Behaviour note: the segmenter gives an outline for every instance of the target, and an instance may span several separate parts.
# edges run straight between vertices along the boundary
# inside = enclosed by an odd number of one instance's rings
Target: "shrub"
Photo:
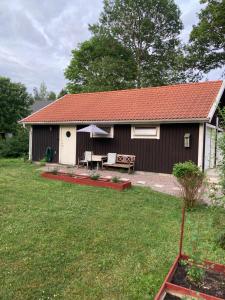
[[[203,182],[205,177],[204,174],[199,168],[196,164],[190,161],[187,161],[187,162],[175,164],[173,168],[173,174],[177,179],[179,183],[181,186],[181,190],[182,196],[184,200],[185,206],[186,208],[190,208],[194,207],[202,192]]]
[[[120,177],[115,176],[113,177],[112,177],[111,181],[115,183],[117,183],[121,182]]]
[[[100,174],[99,174],[94,173],[90,175],[90,178],[93,180],[98,180],[100,178]]]
[[[0,142],[0,157],[8,158],[25,157],[28,155],[29,149],[29,137],[27,129],[21,128],[17,130],[17,132],[11,138],[1,139]]]

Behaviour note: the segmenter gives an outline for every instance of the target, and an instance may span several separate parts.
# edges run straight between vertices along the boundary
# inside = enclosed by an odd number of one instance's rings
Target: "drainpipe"
[[[202,158],[203,156],[202,166],[202,170],[204,173],[205,169],[205,145],[206,131],[206,123],[204,123],[203,128],[203,151]]]
[[[219,121],[218,115],[216,118],[216,128],[215,143],[215,152],[214,163],[214,167],[218,166],[217,165],[217,154],[218,140],[217,142],[218,136]]]

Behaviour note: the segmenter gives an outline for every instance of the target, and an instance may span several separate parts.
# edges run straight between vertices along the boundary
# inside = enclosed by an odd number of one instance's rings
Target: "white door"
[[[74,126],[61,126],[60,128],[60,132],[59,151],[59,161],[61,164],[74,165],[76,164],[76,127]]]
[[[216,138],[216,129],[208,126],[206,126],[205,146],[205,169],[214,168],[215,166],[215,156]]]

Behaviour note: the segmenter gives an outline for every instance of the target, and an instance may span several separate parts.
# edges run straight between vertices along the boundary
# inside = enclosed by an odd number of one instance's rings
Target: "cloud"
[[[50,0],[46,1],[26,0],[0,0],[0,75],[9,77],[13,80],[23,82],[31,92],[34,86],[39,86],[41,81],[45,81],[49,90],[53,90],[57,93],[66,83],[64,77],[64,71],[70,60],[71,56],[71,50],[75,48],[79,43],[89,38],[88,24],[92,24],[97,21],[103,5],[102,0]],[[184,24],[184,29],[181,36],[184,41],[187,41],[192,25],[197,23],[198,19],[197,14],[201,7],[198,0],[175,0],[182,12],[182,20]],[[217,76],[214,71],[213,78]]]
[[[30,91],[36,86],[40,85],[41,81],[45,81],[49,90],[53,90],[57,92],[65,86],[64,71],[70,60],[71,51],[79,43],[90,37],[87,24],[96,22],[102,7],[102,2],[98,0],[86,0],[85,2],[80,0],[73,1],[69,0],[50,0],[46,1],[26,0],[0,0],[0,75],[9,77],[16,81],[20,81],[26,84]]]

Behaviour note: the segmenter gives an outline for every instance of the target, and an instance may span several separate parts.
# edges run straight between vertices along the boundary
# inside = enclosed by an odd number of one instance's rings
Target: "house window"
[[[131,126],[131,139],[160,139],[160,127],[158,124],[157,126],[151,125],[133,125],[135,126]]]
[[[114,126],[108,125],[97,125],[97,127],[98,127],[108,133],[106,134],[108,135],[104,134],[95,134],[94,132],[93,137],[94,138],[114,138]]]

